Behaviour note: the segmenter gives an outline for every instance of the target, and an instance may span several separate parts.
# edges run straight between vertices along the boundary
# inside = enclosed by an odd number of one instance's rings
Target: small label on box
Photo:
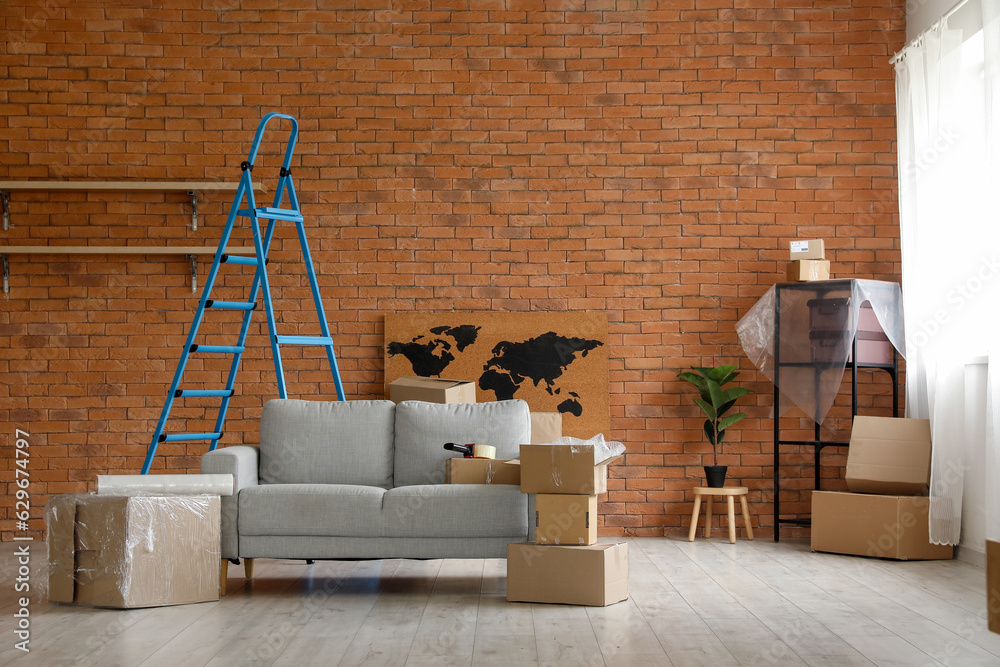
[[[799,253],[808,252],[809,248],[809,241],[790,241],[790,252],[794,254],[795,253]]]

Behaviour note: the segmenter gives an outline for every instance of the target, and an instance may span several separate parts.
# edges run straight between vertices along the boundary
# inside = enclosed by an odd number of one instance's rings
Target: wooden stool
[[[706,506],[706,516],[704,532],[705,538],[709,538],[712,520],[712,510],[713,496],[725,496],[727,501],[728,515],[729,541],[735,544],[736,536],[734,497],[739,495],[748,540],[753,540],[753,535],[746,497],[749,488],[742,487],[724,487],[720,488],[698,487],[694,489],[695,499],[688,541],[694,541],[697,527],[702,496],[705,496]]]

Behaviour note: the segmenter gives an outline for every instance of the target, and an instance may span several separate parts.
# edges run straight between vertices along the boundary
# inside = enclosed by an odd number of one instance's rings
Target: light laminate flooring
[[[130,610],[106,610],[48,603],[43,594],[31,601],[31,653],[14,649],[15,578],[18,572],[13,543],[0,546],[0,665],[184,666],[294,667],[356,665],[413,667],[463,665],[674,666],[791,665],[830,666],[879,665],[1000,665],[1000,636],[987,631],[984,570],[960,561],[899,562],[812,553],[806,541],[760,539],[729,544],[725,538],[690,542],[675,538],[630,538],[630,598],[606,609],[506,602],[504,559],[345,561],[316,562],[257,560],[254,581],[244,582],[240,566],[230,566],[229,593],[221,601],[183,606]],[[32,568],[44,561],[44,544],[32,543]]]

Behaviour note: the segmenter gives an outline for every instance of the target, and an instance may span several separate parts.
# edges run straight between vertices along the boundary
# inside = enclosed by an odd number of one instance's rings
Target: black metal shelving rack
[[[776,383],[774,389],[774,404],[775,415],[773,420],[774,494],[773,504],[774,522],[774,542],[780,541],[780,524],[811,525],[811,518],[780,518],[780,447],[785,446],[813,446],[815,490],[820,490],[820,452],[826,446],[847,447],[850,442],[821,440],[820,422],[814,422],[814,438],[810,440],[785,440],[781,438],[779,403],[780,392]],[[781,337],[780,320],[782,290],[806,290],[815,292],[819,295],[850,289],[850,280],[835,280],[830,281],[791,283],[780,283],[775,286],[774,360],[775,368],[775,379],[780,378],[780,369],[784,367],[800,367],[816,369],[817,383],[821,369],[840,368],[840,362],[780,362]],[[893,395],[893,417],[899,417],[898,352],[892,348],[892,364],[862,363],[847,362],[845,370],[851,370],[852,418],[858,414],[858,369],[884,370],[891,376]],[[852,344],[852,360],[858,359],[858,338],[855,334]]]

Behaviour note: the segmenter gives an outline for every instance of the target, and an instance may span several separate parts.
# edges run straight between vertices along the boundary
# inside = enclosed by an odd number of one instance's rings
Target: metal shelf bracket
[[[192,209],[192,230],[196,231],[198,227],[198,201],[197,192],[190,190],[187,192],[191,199]]]
[[[196,255],[190,254],[186,255],[190,262],[191,274],[192,293],[197,293],[197,259]]]

